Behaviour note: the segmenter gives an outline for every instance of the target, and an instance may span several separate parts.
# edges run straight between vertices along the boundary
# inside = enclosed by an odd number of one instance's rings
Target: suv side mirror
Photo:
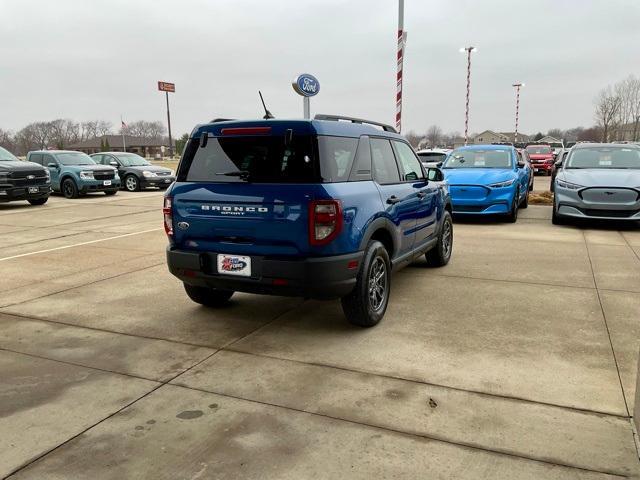
[[[520,169],[525,167],[526,166],[526,162],[522,161],[518,161],[517,165],[517,169],[518,168]]]
[[[444,174],[440,168],[434,167],[431,167],[427,168],[427,179],[430,181],[434,181],[439,182],[444,181]]]
[[[110,165],[115,167],[117,168],[119,166],[117,162],[116,161],[112,161],[111,160]]]
[[[560,159],[556,161],[554,165],[555,165],[556,168],[558,168],[562,166],[563,162],[563,161],[564,160]]]
[[[57,169],[58,167],[56,163],[48,163],[47,167]]]

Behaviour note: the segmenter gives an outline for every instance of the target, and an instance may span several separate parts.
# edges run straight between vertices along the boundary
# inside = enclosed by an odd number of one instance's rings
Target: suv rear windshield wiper
[[[243,180],[247,180],[250,176],[250,172],[246,170],[236,170],[238,171],[222,172],[217,172],[216,175],[229,176],[238,177]]]

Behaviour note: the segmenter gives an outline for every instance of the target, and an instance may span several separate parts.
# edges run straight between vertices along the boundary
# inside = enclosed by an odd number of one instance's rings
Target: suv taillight
[[[173,229],[172,206],[172,197],[165,197],[163,206],[164,226],[165,231],[168,236],[173,236]]]
[[[336,200],[316,200],[309,203],[309,241],[311,245],[324,245],[330,242],[336,238],[342,229],[343,223],[343,215],[341,203]]]

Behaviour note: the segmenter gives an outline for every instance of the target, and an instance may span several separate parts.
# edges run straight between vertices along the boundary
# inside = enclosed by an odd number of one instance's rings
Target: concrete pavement
[[[591,479],[639,477],[640,469],[630,418],[634,402],[640,327],[640,229],[611,226],[552,226],[548,206],[522,210],[518,223],[456,221],[454,256],[448,267],[433,270],[420,261],[394,276],[391,302],[383,323],[366,331],[349,326],[337,303],[236,294],[227,308],[212,311],[191,303],[165,266],[159,192],[120,193],[115,197],[92,196],[72,201],[55,197],[43,208],[0,204],[0,427],[0,478],[66,479],[73,478],[428,478]]]

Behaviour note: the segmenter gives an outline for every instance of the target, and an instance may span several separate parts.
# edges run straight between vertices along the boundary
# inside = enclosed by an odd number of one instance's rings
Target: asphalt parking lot
[[[170,479],[225,478],[419,478],[600,479],[638,476],[640,469],[631,423],[640,332],[640,228],[552,226],[550,207],[530,206],[515,223],[456,221],[454,254],[449,266],[433,270],[419,263],[394,276],[390,307],[381,325],[364,331],[346,323],[338,303],[236,294],[227,308],[210,311],[191,302],[165,266],[160,192],[120,193],[115,197],[92,196],[72,201],[53,196],[45,207],[0,204],[0,477],[13,479],[138,478]]]

